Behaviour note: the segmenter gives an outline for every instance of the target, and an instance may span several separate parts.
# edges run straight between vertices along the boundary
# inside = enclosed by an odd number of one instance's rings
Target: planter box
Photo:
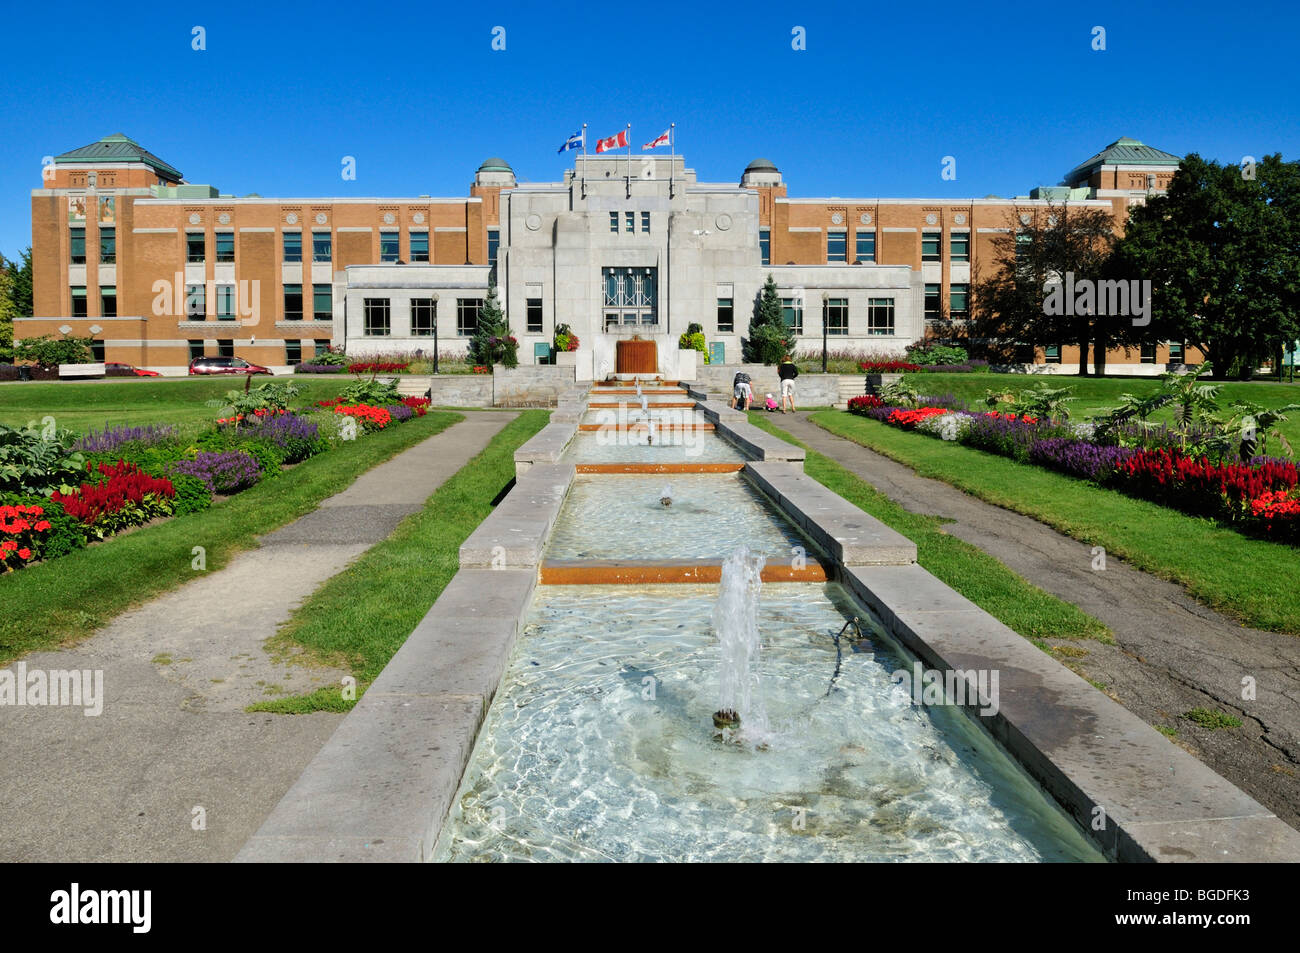
[[[555,364],[559,366],[567,366],[576,367],[578,363],[578,351],[564,351],[555,353]]]

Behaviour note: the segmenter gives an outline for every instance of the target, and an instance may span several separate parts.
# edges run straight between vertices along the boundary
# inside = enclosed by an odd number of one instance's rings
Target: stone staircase
[[[432,383],[432,377],[423,375],[402,375],[397,378],[397,386],[399,393],[403,396],[426,397],[429,391]]]

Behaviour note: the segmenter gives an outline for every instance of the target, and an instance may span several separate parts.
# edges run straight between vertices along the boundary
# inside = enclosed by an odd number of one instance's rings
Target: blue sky
[[[1225,161],[1280,151],[1289,160],[1300,154],[1300,126],[1294,69],[1300,12],[1285,3],[918,3],[890,4],[746,3],[668,7],[647,3],[513,4],[493,1],[454,5],[319,3],[301,7],[238,3],[167,5],[106,16],[102,5],[68,3],[57,12],[30,3],[5,12],[10,42],[0,63],[0,252],[11,258],[30,242],[30,190],[40,185],[41,159],[124,131],[195,181],[232,193],[272,196],[462,196],[482,158],[500,154],[522,180],[555,181],[573,161],[555,150],[585,120],[591,137],[614,134],[631,121],[634,150],[676,121],[678,147],[703,181],[734,181],[751,158],[766,155],[780,167],[793,195],[960,197],[1022,194],[1036,184],[1055,184],[1065,171],[1123,134],[1179,155],[1192,151]],[[357,157],[357,181],[340,179],[344,155]],[[958,160],[954,182],[939,177],[946,154]],[[1106,28],[1106,51],[1091,50],[1093,26]],[[192,27],[206,28],[206,51],[191,49]],[[806,51],[791,50],[793,27],[806,28]],[[506,51],[491,50],[494,26],[505,26]]]

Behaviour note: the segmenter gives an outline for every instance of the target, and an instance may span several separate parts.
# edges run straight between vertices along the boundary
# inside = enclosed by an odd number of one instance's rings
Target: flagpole
[[[630,134],[631,124],[627,123],[626,132],[628,148],[628,158],[627,197],[630,198],[631,190],[632,166],[632,153],[631,138]]]
[[[582,197],[585,199],[586,195],[585,186],[585,159],[587,155],[586,136],[587,125],[584,121],[582,125],[582,145],[583,155],[582,172],[580,177]]]
[[[675,168],[675,145],[674,141],[675,131],[675,123],[670,123],[669,137],[670,141],[670,198],[674,196],[673,180]]]

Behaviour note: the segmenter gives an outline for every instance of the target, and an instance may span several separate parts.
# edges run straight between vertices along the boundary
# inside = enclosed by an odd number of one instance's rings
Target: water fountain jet
[[[661,490],[659,502],[664,507],[669,507],[673,504],[673,499],[672,495],[673,491],[671,484],[668,484]]]
[[[751,555],[747,546],[741,546],[725,559],[722,566],[719,594],[712,613],[713,626],[721,647],[719,708],[713,715],[714,726],[727,738],[736,737],[763,743],[767,735],[768,724],[759,689],[757,663],[761,644],[757,624],[758,596],[762,586],[761,573],[766,557]]]

